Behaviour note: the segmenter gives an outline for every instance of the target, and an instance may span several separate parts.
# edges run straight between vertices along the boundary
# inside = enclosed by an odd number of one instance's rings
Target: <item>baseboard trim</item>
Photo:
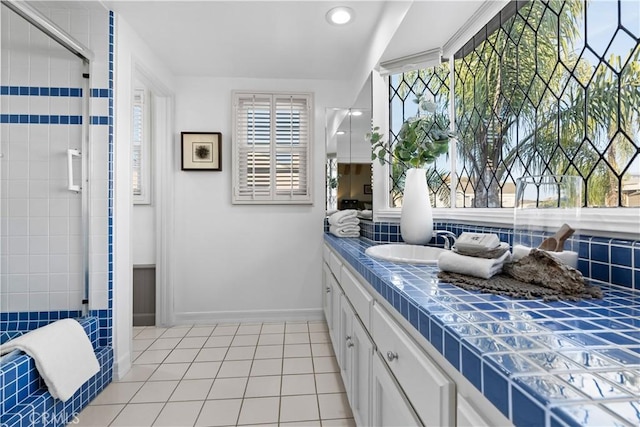
[[[132,366],[131,357],[131,353],[126,353],[118,360],[114,360],[113,373],[113,380],[120,380],[128,373]]]
[[[226,322],[250,322],[248,321],[263,322],[298,321],[309,321],[324,320],[324,314],[322,308],[316,309],[269,310],[252,310],[230,311],[206,312],[191,312],[175,313],[175,324],[210,324]]]

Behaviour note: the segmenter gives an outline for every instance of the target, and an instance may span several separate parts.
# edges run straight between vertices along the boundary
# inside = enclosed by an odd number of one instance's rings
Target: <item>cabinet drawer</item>
[[[457,396],[457,414],[456,419],[457,423],[457,427],[489,427],[491,424],[486,420],[484,418],[469,401],[459,394]]]
[[[354,275],[343,266],[341,276],[341,284],[344,292],[360,318],[365,328],[370,329],[370,311],[373,303],[373,299],[371,296],[359,282]]]
[[[452,425],[455,419],[455,384],[441,370],[411,339],[379,304],[374,304],[372,312],[372,326],[373,338],[381,355],[385,358],[389,367],[419,416],[426,425]]]
[[[328,263],[331,271],[338,281],[339,282],[341,282],[341,278],[340,274],[341,274],[342,263],[339,259],[335,253],[331,252],[330,251]]]

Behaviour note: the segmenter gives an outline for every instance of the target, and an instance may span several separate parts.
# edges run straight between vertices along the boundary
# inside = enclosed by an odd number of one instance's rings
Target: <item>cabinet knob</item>
[[[331,289],[328,285],[326,288],[326,293],[330,293],[331,291]]]
[[[387,354],[387,359],[390,363],[391,362],[396,359],[398,359],[398,354],[391,351],[388,351]]]
[[[346,336],[345,339],[345,341],[350,341],[351,340],[351,336]]]
[[[354,347],[354,344],[352,340],[350,338],[347,343],[347,347],[349,348]]]

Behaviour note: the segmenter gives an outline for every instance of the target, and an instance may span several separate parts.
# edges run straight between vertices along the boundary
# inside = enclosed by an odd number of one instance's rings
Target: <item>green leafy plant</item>
[[[388,141],[384,141],[384,135],[380,132],[380,128],[376,126],[366,137],[372,145],[372,161],[377,159],[382,165],[386,162],[393,164],[394,160],[409,167],[419,168],[434,162],[438,156],[448,152],[449,141],[455,134],[442,128],[436,115],[436,104],[422,95],[413,101],[418,104],[418,111],[417,115],[406,120],[399,131],[395,145],[391,148]]]

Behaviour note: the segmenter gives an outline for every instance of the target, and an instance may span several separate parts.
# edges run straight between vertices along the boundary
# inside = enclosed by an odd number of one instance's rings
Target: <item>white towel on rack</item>
[[[75,319],[63,319],[29,332],[0,346],[0,355],[16,350],[21,350],[34,359],[36,367],[53,397],[66,401],[88,380],[100,371],[100,366],[95,354],[91,343],[83,327]]]
[[[339,211],[331,215],[328,219],[330,225],[334,225],[339,226],[350,224],[355,224],[355,225],[359,224],[359,220],[357,217],[357,211],[352,209],[345,210]]]
[[[360,227],[357,225],[338,226],[332,225],[329,230],[330,232],[338,237],[360,237]]]
[[[457,273],[487,279],[501,272],[505,262],[509,262],[511,258],[511,254],[508,250],[501,257],[494,259],[487,259],[468,256],[458,254],[452,251],[445,251],[438,257],[438,267],[443,271]]]

